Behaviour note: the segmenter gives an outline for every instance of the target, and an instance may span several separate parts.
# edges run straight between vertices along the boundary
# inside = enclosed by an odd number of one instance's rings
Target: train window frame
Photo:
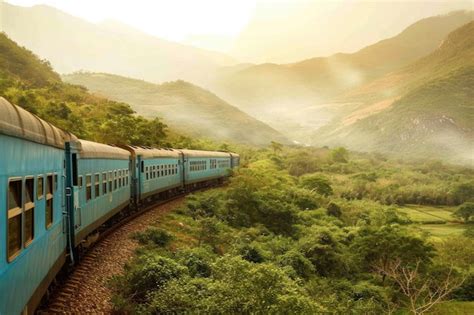
[[[108,183],[107,178],[107,172],[103,172],[102,175],[102,190],[103,194],[107,194],[108,189],[107,188]]]
[[[45,206],[45,226],[47,230],[51,228],[54,222],[54,195],[53,184],[54,178],[53,173],[50,173],[46,174],[46,182],[45,189],[46,187],[45,196],[46,203]],[[50,207],[50,214],[48,218],[48,213],[47,208]],[[49,182],[51,186],[50,189],[50,193],[48,193],[49,184]]]
[[[40,200],[44,198],[44,192],[45,188],[44,181],[44,175],[39,175],[37,176],[36,189],[37,193],[36,196],[37,200]],[[39,188],[40,186],[40,180],[41,182],[41,189]]]
[[[59,174],[55,173],[53,175],[53,192],[56,192],[58,189],[58,175]]]
[[[100,173],[95,173],[94,176],[94,199],[100,197],[100,182],[101,184],[100,177]]]
[[[23,182],[23,224],[22,228],[23,242],[23,247],[26,248],[32,243],[35,237],[35,180],[34,176],[26,176]],[[31,238],[26,239],[26,230],[27,220],[26,215],[31,215]],[[31,181],[31,185],[30,200],[28,203],[26,198],[28,189],[27,184],[28,181]]]
[[[109,184],[108,192],[111,193],[113,192],[113,171],[109,171],[108,174],[108,186]]]
[[[23,248],[23,235],[22,231],[23,223],[22,208],[18,206],[10,209],[10,184],[13,182],[20,182],[19,188],[23,190],[23,179],[20,177],[13,177],[8,179],[6,204],[7,208],[6,214],[7,218],[7,222],[6,226],[7,232],[6,244],[7,256],[7,261],[10,263],[22,252]],[[10,220],[19,216],[20,221],[19,228],[19,249],[13,253],[10,253]],[[20,191],[20,201],[19,205],[22,206],[23,202],[23,191]]]
[[[86,174],[86,179],[85,183],[86,189],[86,202],[92,200],[92,174]]]

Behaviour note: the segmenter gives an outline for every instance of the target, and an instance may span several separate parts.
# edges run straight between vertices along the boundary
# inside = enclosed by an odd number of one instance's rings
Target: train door
[[[65,173],[66,210],[63,212],[67,223],[68,245],[72,262],[74,262],[74,257],[73,253],[75,246],[74,238],[76,229],[80,228],[82,224],[82,220],[80,192],[83,185],[82,176],[79,176],[78,161],[78,148],[77,143],[71,142],[67,142],[66,145],[65,156],[66,154],[65,163],[66,168]]]

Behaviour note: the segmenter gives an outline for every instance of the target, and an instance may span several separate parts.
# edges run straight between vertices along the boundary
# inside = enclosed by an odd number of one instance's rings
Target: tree
[[[459,206],[458,208],[454,213],[455,216],[461,218],[466,222],[470,221],[474,216],[474,202],[466,202]]]
[[[376,263],[378,267],[387,268],[395,261],[399,260],[404,264],[409,265],[420,264],[423,266],[428,263],[434,255],[434,248],[430,245],[426,244],[423,240],[414,236],[408,234],[403,230],[397,227],[387,226],[383,226],[379,228],[368,227],[361,230],[351,246],[353,253],[359,259],[360,269],[368,271],[373,270]]]
[[[449,268],[446,273],[438,277],[434,277],[428,274],[420,272],[420,260],[412,267],[408,266],[398,259],[386,263],[380,260],[374,265],[378,273],[391,279],[396,285],[399,290],[406,299],[403,303],[409,309],[411,313],[417,315],[426,313],[436,305],[447,299],[452,292],[463,284],[465,277],[456,276],[453,267]]]
[[[343,163],[347,163],[348,159],[348,151],[343,147],[339,147],[332,150],[331,153],[332,160],[335,162]]]
[[[333,194],[333,190],[331,186],[330,181],[325,177],[321,175],[317,174],[311,174],[309,175],[305,175],[300,178],[300,182],[302,186],[311,190],[313,190],[324,196],[328,196],[332,194]]]
[[[280,143],[273,141],[271,141],[270,145],[273,151],[273,153],[281,152],[283,148],[283,145]]]

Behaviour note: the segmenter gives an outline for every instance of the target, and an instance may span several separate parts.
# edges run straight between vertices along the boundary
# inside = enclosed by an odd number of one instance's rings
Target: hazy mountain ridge
[[[233,103],[260,118],[272,112],[275,108],[286,107],[290,104],[290,109],[301,108],[327,102],[337,97],[343,93],[392,71],[396,70],[432,52],[449,32],[473,19],[472,11],[459,11],[448,14],[424,19],[410,26],[397,36],[384,40],[364,48],[353,54],[338,54],[328,57],[319,57],[292,64],[264,64],[248,67],[240,71],[222,76],[216,83],[216,92]]]
[[[115,100],[125,102],[131,105],[139,114],[150,117],[161,116],[168,125],[190,135],[222,140],[230,140],[234,142],[242,142],[257,145],[265,145],[272,141],[289,142],[286,138],[270,127],[246,114],[235,107],[227,103],[212,93],[190,83],[182,81],[168,82],[159,85],[139,80],[103,73],[76,73],[62,77],[67,82],[82,85],[94,92]]]
[[[320,143],[345,145],[357,150],[375,150],[389,153],[446,157],[453,159],[472,162],[473,157],[472,146],[474,139],[474,60],[474,22],[470,22],[449,34],[437,50],[409,66],[376,81],[352,94],[364,103],[354,111],[346,113],[332,123],[320,129],[315,138],[315,142]],[[384,101],[389,102],[388,106],[377,112],[359,118],[353,116],[362,110]],[[391,86],[386,86],[389,81]]]
[[[10,40],[6,34],[0,32],[0,77],[4,77],[8,76],[36,86],[41,86],[48,83],[57,82],[61,80],[58,74],[51,70],[49,62],[40,60],[30,51],[17,46],[14,42]]]
[[[206,81],[209,73],[215,71],[222,66],[231,65],[237,63],[232,58],[221,53],[213,52],[160,39],[144,33],[122,24],[109,21],[99,24],[94,24],[73,16],[51,7],[42,5],[28,8],[2,3],[0,7],[0,29],[7,33],[12,39],[31,50],[42,58],[49,60],[55,70],[61,73],[69,73],[74,71],[83,70],[115,73],[149,80],[155,82],[182,79],[198,82]]]

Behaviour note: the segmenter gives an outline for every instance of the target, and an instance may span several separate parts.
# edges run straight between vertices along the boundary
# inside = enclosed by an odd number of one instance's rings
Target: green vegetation
[[[214,94],[195,85],[184,81],[167,82],[159,85],[139,80],[127,78],[115,75],[100,73],[76,73],[62,77],[67,82],[82,85],[94,92],[114,100],[129,103],[137,113],[146,117],[162,117],[165,123],[171,127],[194,137],[198,136],[221,141],[229,141],[254,145],[265,145],[272,140],[288,142],[280,133],[229,104]]]
[[[470,22],[455,30],[446,37],[438,49],[427,56],[410,65],[383,77],[350,93],[344,101],[359,104],[319,131],[317,139],[319,144],[337,143],[346,145],[355,150],[384,152],[400,156],[434,157],[448,159],[460,163],[472,163],[472,122],[474,118],[474,40],[474,22]]]
[[[8,38],[5,34],[0,33],[0,95],[9,101],[26,109],[58,127],[73,133],[80,138],[104,143],[158,146],[172,146],[207,149],[228,149],[227,145],[219,145],[211,141],[194,139],[184,136],[169,128],[158,118],[149,119],[136,115],[135,111],[127,104],[113,101],[91,94],[83,87],[62,82],[60,76],[52,70],[49,63],[41,60],[31,52],[19,46]]]
[[[115,292],[114,302],[117,312],[146,313],[227,313],[378,314],[392,312],[420,314],[425,312],[437,314],[450,305],[461,314],[472,309],[472,297],[474,250],[474,238],[457,233],[430,232],[430,228],[437,227],[465,230],[468,225],[452,215],[459,205],[471,201],[474,195],[464,194],[473,183],[474,173],[472,169],[437,163],[437,168],[428,162],[407,162],[390,160],[378,155],[359,154],[340,149],[290,148],[271,144],[268,150],[242,150],[242,168],[238,169],[226,187],[190,195],[182,207],[164,216],[150,228],[136,236],[142,245],[123,275],[113,279],[112,286]],[[451,299],[458,301],[441,304],[430,303],[426,298],[431,295],[443,301]],[[414,279],[410,283],[403,280],[404,273]],[[446,224],[428,224],[434,220],[441,220]]]

